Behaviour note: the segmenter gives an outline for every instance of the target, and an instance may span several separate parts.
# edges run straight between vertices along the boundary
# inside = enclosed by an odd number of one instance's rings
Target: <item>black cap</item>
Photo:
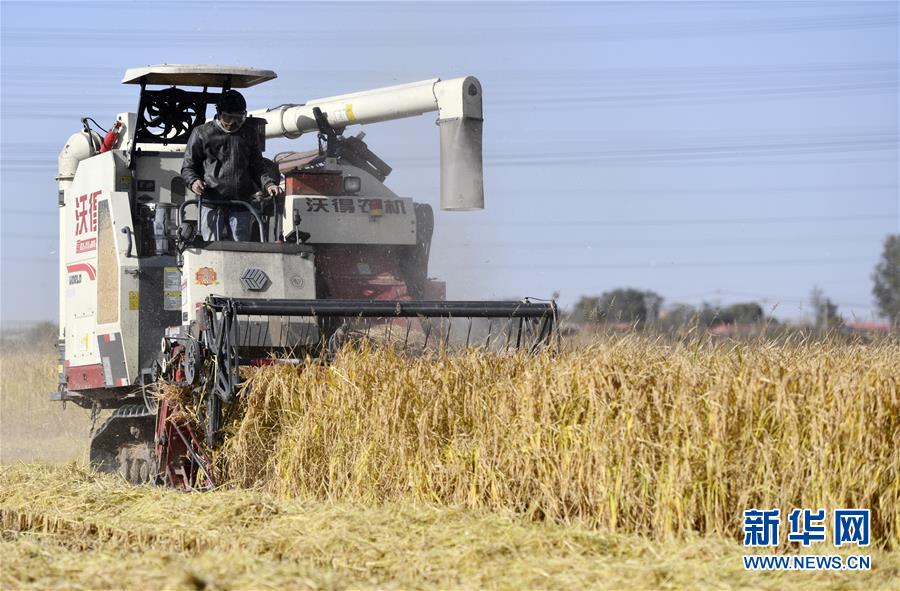
[[[247,105],[243,96],[237,90],[228,90],[223,92],[216,104],[216,109],[218,113],[224,112],[233,113],[242,113],[246,111]]]

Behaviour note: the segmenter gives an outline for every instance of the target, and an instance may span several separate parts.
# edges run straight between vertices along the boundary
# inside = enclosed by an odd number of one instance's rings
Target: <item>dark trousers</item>
[[[200,227],[202,240],[208,241],[231,239],[237,241],[249,241],[251,237],[251,231],[253,218],[249,211],[236,207],[210,207],[202,206],[200,210]]]

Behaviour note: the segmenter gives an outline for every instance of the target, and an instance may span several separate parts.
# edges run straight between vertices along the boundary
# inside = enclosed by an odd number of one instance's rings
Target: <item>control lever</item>
[[[293,215],[293,223],[294,229],[284,238],[288,242],[306,243],[312,235],[310,233],[300,230],[299,226],[302,220],[302,219],[297,210],[294,210]]]
[[[339,131],[335,130],[328,120],[327,114],[323,113],[319,107],[314,107],[313,112],[318,129],[319,150],[320,154],[323,152],[322,147],[323,140],[325,144],[325,156],[328,158],[335,158],[340,156],[339,149],[338,137],[343,130],[343,128]]]

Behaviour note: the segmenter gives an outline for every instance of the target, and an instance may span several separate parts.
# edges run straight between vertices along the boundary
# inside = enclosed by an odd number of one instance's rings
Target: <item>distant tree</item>
[[[650,290],[643,292],[646,311],[646,322],[650,323],[654,323],[658,321],[660,316],[663,300],[661,296]]]
[[[56,323],[47,321],[39,323],[30,328],[27,333],[26,340],[27,345],[36,349],[44,350],[51,349],[55,346],[58,338],[58,327]]]
[[[572,311],[571,320],[578,323],[589,322],[597,322],[600,320],[598,310],[599,297],[582,296],[576,303]]]
[[[737,303],[730,306],[723,311],[723,316],[730,318],[728,323],[741,324],[755,324],[764,321],[764,312],[762,307],[756,302],[747,302],[745,303]]]
[[[885,240],[881,259],[876,266],[872,276],[873,282],[873,293],[880,314],[888,319],[893,325],[900,325],[900,234],[888,235]]]
[[[4,351],[52,351],[57,343],[58,333],[57,324],[50,322],[40,322],[40,323],[18,329],[5,329],[0,332],[0,348]]]
[[[755,324],[763,322],[765,319],[764,311],[761,305],[755,302],[748,302],[732,304],[726,307],[714,306],[708,303],[704,302],[699,310],[696,311],[697,321],[701,326],[714,326],[724,324]]]
[[[724,308],[704,303],[699,309],[687,304],[677,304],[671,307],[662,318],[661,323],[668,328],[696,325],[706,327],[724,324],[759,324],[766,320],[762,306],[755,302],[746,302],[731,305]]]
[[[576,321],[587,322],[620,322],[638,324],[654,322],[658,319],[663,300],[659,294],[651,291],[645,291],[629,288],[619,289],[604,292],[600,297],[582,297],[575,306],[573,317]]]
[[[602,294],[598,302],[598,310],[601,320],[608,322],[615,322],[634,323],[643,321],[647,315],[647,310],[643,292],[635,289],[627,288],[609,291]]]
[[[713,325],[725,323],[721,310],[718,306],[714,306],[706,302],[703,302],[698,312],[698,321],[701,326],[713,326]]]
[[[698,310],[693,306],[686,304],[675,304],[666,311],[665,315],[661,317],[661,322],[665,327],[674,328],[690,325],[696,323],[699,318]]]
[[[601,295],[600,302],[601,310],[605,312],[607,321],[614,322],[637,323],[641,324],[646,322],[655,320],[662,302],[662,297],[653,292],[628,288],[612,290]]]
[[[842,324],[843,320],[838,313],[838,306],[829,299],[820,288],[814,286],[810,298],[810,303],[815,315],[815,326],[822,330],[833,328]]]

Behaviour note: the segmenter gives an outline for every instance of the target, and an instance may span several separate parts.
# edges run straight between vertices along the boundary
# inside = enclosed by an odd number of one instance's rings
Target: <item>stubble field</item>
[[[50,428],[84,433],[82,443],[69,445],[70,457],[83,459],[87,441],[86,412],[71,408],[74,418],[47,414],[46,392],[52,389],[56,371],[48,357],[3,364],[0,507],[3,531],[2,588],[647,588],[896,588],[900,571],[900,348],[894,340],[874,344],[668,341],[626,336],[605,338],[584,348],[534,357],[501,357],[481,354],[412,360],[384,351],[346,349],[332,365],[297,372],[286,365],[256,369],[242,398],[245,409],[228,426],[232,436],[217,458],[226,482],[213,493],[189,494],[126,485],[111,477],[94,475],[78,465],[18,464],[17,459],[64,460],[54,445],[46,455],[7,454],[9,438],[39,424],[50,441]],[[803,551],[820,554],[870,553],[871,572],[755,573],[742,569],[742,511],[754,507],[781,508],[871,508],[873,547],[835,550],[830,541]],[[14,443],[13,449],[41,449],[39,440]],[[785,543],[768,553],[799,551]]]

